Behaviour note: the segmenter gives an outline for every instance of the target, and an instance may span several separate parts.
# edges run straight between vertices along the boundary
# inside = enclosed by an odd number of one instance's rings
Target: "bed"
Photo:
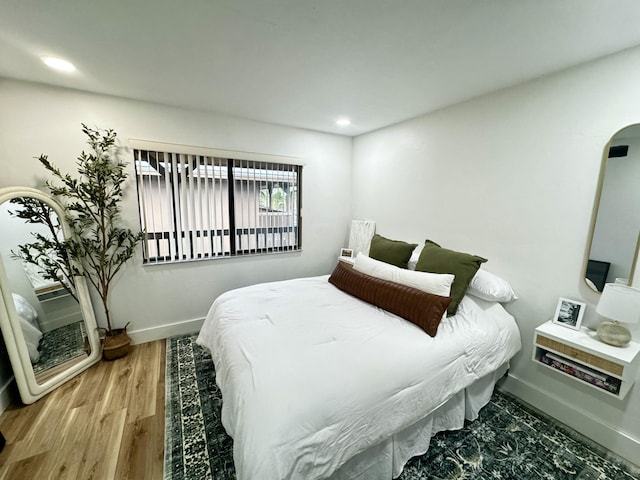
[[[255,285],[226,292],[214,301],[196,342],[210,349],[216,369],[216,381],[223,395],[222,423],[234,442],[234,459],[238,480],[331,479],[383,480],[397,477],[408,459],[426,452],[431,436],[441,430],[462,428],[465,419],[473,419],[489,400],[496,381],[506,371],[509,359],[521,348],[519,332],[513,317],[498,303],[467,296],[462,299],[455,315],[442,320],[433,338],[415,324],[344,292],[329,282],[329,275]]]

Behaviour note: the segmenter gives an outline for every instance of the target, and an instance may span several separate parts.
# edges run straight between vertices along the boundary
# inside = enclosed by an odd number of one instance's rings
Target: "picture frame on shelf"
[[[586,303],[562,297],[560,297],[557,306],[552,322],[559,325],[575,330],[579,330],[581,327],[582,321],[586,307]]]
[[[341,248],[340,252],[340,256],[343,257],[345,257],[352,258],[354,255],[353,249],[345,248]]]

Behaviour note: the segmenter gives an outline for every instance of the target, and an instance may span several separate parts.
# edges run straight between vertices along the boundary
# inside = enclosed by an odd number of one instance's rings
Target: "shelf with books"
[[[624,398],[634,383],[640,362],[640,345],[632,342],[626,347],[613,347],[598,340],[595,333],[585,328],[574,330],[555,324],[550,321],[536,328],[534,340],[533,361],[617,398]]]

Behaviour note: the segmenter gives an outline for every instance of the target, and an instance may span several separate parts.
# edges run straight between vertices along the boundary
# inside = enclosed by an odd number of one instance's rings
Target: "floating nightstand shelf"
[[[633,342],[624,347],[616,347],[608,345],[598,340],[596,333],[583,327],[579,330],[574,330],[555,324],[550,321],[536,328],[534,342],[533,361],[552,369],[603,392],[620,399],[624,398],[635,381],[640,363],[640,344]]]

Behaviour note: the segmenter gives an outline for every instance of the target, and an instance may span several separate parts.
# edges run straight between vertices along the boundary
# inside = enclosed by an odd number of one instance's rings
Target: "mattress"
[[[464,297],[456,315],[442,320],[435,337],[431,337],[412,323],[340,291],[327,281],[328,275],[255,285],[227,292],[216,299],[207,316],[197,341],[211,350],[216,370],[216,380],[223,396],[222,424],[234,440],[234,459],[238,480],[322,479],[344,471],[341,467],[364,452],[368,452],[423,420],[479,379],[497,372],[521,347],[519,332],[514,319],[499,305]]]

